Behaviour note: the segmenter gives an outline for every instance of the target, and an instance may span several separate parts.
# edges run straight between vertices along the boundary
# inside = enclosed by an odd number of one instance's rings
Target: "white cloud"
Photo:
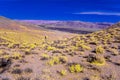
[[[120,16],[120,13],[114,13],[110,12],[112,13],[106,12],[81,12],[79,13],[72,13],[75,14],[82,14],[95,15],[111,15],[116,16]]]

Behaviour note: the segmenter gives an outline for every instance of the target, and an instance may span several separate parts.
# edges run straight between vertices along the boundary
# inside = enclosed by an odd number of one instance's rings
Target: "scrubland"
[[[73,34],[56,31],[49,31],[29,30],[31,29],[25,30],[25,29],[21,31],[15,30],[0,29],[0,80],[119,80],[120,78],[120,27],[119,23],[115,25],[106,29],[87,34]]]

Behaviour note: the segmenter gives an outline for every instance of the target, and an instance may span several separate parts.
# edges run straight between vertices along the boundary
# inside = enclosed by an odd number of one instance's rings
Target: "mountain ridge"
[[[42,25],[50,27],[58,27],[71,28],[95,28],[102,29],[107,28],[107,27],[112,25],[114,23],[100,22],[94,22],[96,23],[90,22],[76,21],[59,21],[45,20],[18,20],[18,21],[30,23],[38,25]]]

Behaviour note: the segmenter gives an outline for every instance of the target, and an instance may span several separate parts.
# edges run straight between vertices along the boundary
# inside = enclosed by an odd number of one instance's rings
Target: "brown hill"
[[[21,26],[23,25],[21,25],[16,22],[4,17],[0,16],[0,28],[5,29],[18,30],[22,29]]]
[[[15,21],[12,20],[4,17],[0,17],[0,31],[1,29],[0,34],[0,39],[3,41],[4,40],[14,43],[18,42],[16,43],[41,43],[42,41],[45,37],[46,35],[49,41],[55,39],[60,39],[60,38],[62,39],[64,37],[68,37],[72,35],[73,35],[73,34],[56,31],[58,32],[55,31],[52,31],[47,29],[39,28],[35,25],[29,23],[29,24],[24,23]],[[57,38],[54,38],[55,37]]]
[[[38,29],[37,26],[36,26],[32,24],[27,24],[16,21],[12,20],[2,16],[0,16],[0,28],[3,29],[16,30],[20,30],[33,29]]]

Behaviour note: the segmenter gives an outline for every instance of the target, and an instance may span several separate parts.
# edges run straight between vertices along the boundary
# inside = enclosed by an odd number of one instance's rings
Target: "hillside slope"
[[[82,35],[77,36],[66,40],[58,41],[53,42],[55,43],[50,44],[51,46],[57,48],[52,52],[56,52],[56,50],[62,54],[60,55],[65,55],[68,60],[68,62],[67,60],[64,66],[64,70],[65,70],[69,71],[65,73],[68,75],[64,78],[61,78],[61,80],[70,80],[68,79],[75,80],[80,80],[78,79],[85,80],[119,80],[120,78],[119,72],[120,70],[120,34],[120,23],[118,23],[104,30],[98,31],[90,34]]]
[[[72,34],[66,33],[57,32],[57,33],[54,31],[46,30],[48,29],[39,28],[36,26],[35,25],[22,23],[15,21],[9,19],[4,17],[0,17],[0,39],[2,39],[5,41],[2,43],[0,44],[7,44],[8,46],[8,43],[13,44],[21,44],[21,45],[25,43],[28,44],[34,44],[32,43],[38,44],[42,43],[44,40],[46,36],[48,40],[49,41],[58,39],[62,38],[61,39],[64,37],[68,37],[66,36],[70,35],[72,36]],[[3,43],[5,42],[6,40],[6,43]],[[52,38],[55,37],[57,38]]]
[[[106,29],[94,32],[89,34],[85,34],[73,35],[73,34],[56,31],[52,32],[48,30],[46,30],[46,31],[33,29],[26,27],[27,29],[20,31],[22,30],[13,30],[4,28],[0,29],[0,79],[3,80],[55,80],[119,80],[120,78],[120,27],[120,23],[118,23]]]

